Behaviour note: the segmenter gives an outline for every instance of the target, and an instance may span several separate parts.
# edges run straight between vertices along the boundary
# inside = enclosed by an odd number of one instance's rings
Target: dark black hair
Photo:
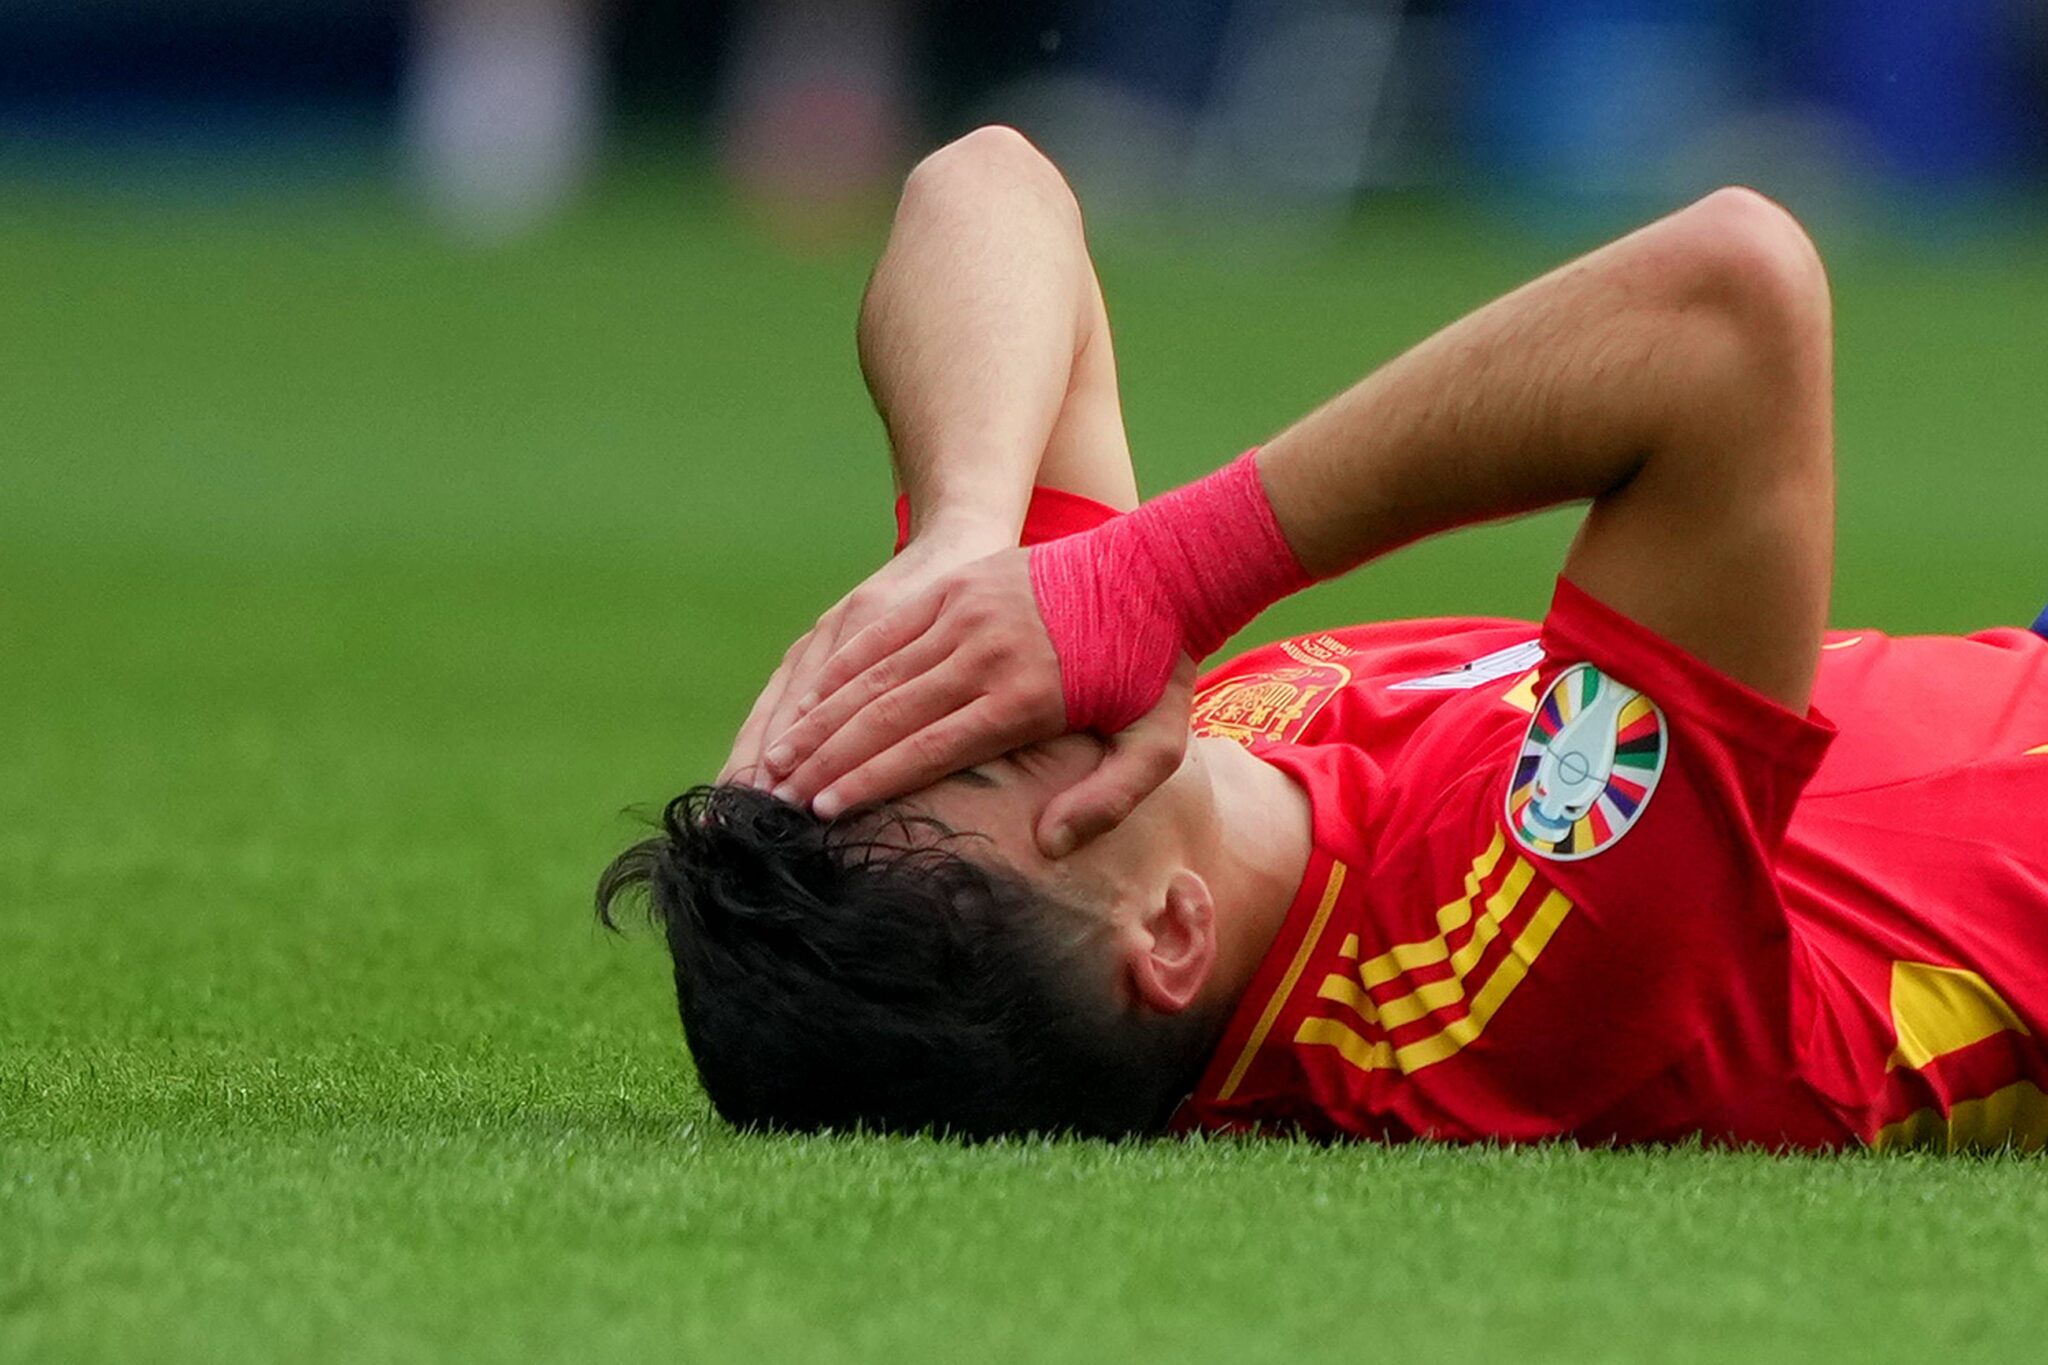
[[[597,916],[609,928],[620,897],[640,891],[668,941],[684,1033],[702,1083],[718,1112],[741,1128],[947,1133],[963,1137],[1062,1132],[1111,1137],[1160,1130],[1214,1045],[1217,1021],[1193,1011],[1170,1017],[1140,1011],[1114,998],[1104,940],[1107,920],[1047,897],[1014,874],[969,860],[961,846],[973,840],[929,819],[884,811],[829,822],[747,786],[694,787],[666,805],[658,834],[628,849],[604,872],[597,889]]]

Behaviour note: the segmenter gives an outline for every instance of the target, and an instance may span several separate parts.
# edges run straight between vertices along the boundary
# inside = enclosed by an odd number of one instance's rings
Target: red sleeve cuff
[[[1029,546],[1089,530],[1121,515],[1117,509],[1083,496],[1055,488],[1034,486],[1020,536],[1020,545]],[[907,497],[899,495],[895,507],[897,534],[895,549],[899,553],[908,542],[910,517]]]
[[[1583,659],[1595,663],[1622,682],[1652,696],[1658,704],[1708,727],[1727,743],[1809,776],[1818,766],[1835,735],[1836,727],[1815,709],[1801,715],[1708,664],[1560,577],[1542,630],[1546,655],[1558,661]]]

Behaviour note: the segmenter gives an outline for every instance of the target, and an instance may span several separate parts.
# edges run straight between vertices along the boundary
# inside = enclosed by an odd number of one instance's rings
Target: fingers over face
[[[845,810],[913,792],[961,769],[989,761],[1015,748],[1050,736],[1019,732],[1014,712],[993,699],[982,697],[918,730],[845,774],[812,799],[812,809],[822,818],[830,819]]]
[[[756,786],[768,786],[768,775],[763,766],[763,750],[774,731],[771,724],[790,685],[794,667],[814,641],[815,632],[808,632],[793,642],[755,700],[735,739],[729,755],[717,778],[720,783],[741,779]]]
[[[1050,859],[1060,859],[1120,825],[1141,802],[1174,775],[1185,757],[1193,676],[1193,663],[1184,659],[1158,703],[1134,724],[1112,738],[1102,760],[1089,775],[1047,804],[1036,831],[1041,851]]]
[[[817,678],[849,636],[842,632],[843,620],[835,619],[821,624],[811,645],[792,669],[789,683],[765,729],[763,748],[764,770],[772,776],[778,771],[774,759],[778,749],[777,738],[797,722],[801,714],[797,703],[815,689]]]
[[[908,700],[894,695],[905,688],[922,682],[954,656],[942,631],[935,629],[910,641],[905,647],[881,659],[824,698],[767,742],[767,768],[785,781],[809,768],[821,748],[851,726],[853,733],[847,740],[867,743],[854,761],[869,757],[934,717],[921,711],[914,720],[907,717]],[[824,784],[800,785],[808,796]],[[946,709],[952,709],[966,699],[961,698]]]
[[[888,657],[920,638],[938,622],[944,600],[942,588],[930,588],[836,644],[836,648],[795,700],[799,714],[807,714],[825,703],[840,689]]]
[[[926,659],[917,645],[870,669],[870,675],[889,670],[871,682],[856,680],[794,727],[777,745],[787,744],[799,753],[809,751],[774,789],[783,799],[799,803],[825,790],[845,775],[975,700],[982,692],[981,680],[955,655]]]

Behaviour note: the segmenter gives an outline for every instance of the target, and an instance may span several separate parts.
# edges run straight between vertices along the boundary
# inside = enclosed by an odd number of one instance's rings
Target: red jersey
[[[1294,1129],[1331,1137],[1657,1142],[1687,1138],[1793,1147],[2041,1144],[2048,1139],[2048,640],[2022,630],[1898,640],[1873,631],[1829,633],[1810,714],[1801,716],[1754,692],[1563,581],[1542,624],[1471,618],[1370,624],[1273,643],[1208,672],[1194,699],[1195,732],[1236,741],[1295,777],[1311,798],[1314,847],[1303,885],[1197,1089],[1175,1118],[1180,1129]],[[1112,513],[1077,499],[1034,528],[1041,536],[1081,529]]]

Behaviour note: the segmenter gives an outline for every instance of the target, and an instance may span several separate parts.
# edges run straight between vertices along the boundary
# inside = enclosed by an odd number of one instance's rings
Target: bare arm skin
[[[911,173],[891,236],[864,298],[859,337],[863,373],[888,433],[899,486],[910,499],[913,534],[955,525],[983,534],[999,548],[1015,545],[1034,480],[1126,509],[1138,500],[1118,403],[1106,313],[1084,238],[1079,205],[1058,170],[1021,135],[1005,127],[984,127],[935,153]]]
[[[1832,369],[1828,291],[1821,263],[1802,231],[1784,211],[1748,190],[1725,190],[1542,278],[1445,329],[1274,439],[1260,454],[1259,471],[1286,537],[1311,573],[1324,577],[1441,530],[1570,501],[1593,502],[1563,570],[1580,587],[1741,681],[1798,710],[1808,703],[1828,601],[1833,552]]]
[[[1406,353],[1267,444],[1258,470],[1285,538],[1312,573],[1331,575],[1440,530],[1571,501],[1593,503],[1564,567],[1579,586],[1740,680],[1792,707],[1805,706],[1817,665],[1832,564],[1831,340],[1826,279],[1808,239],[1785,212],[1749,191],[1723,190],[1489,304]],[[778,744],[797,759],[781,789],[826,811],[892,796],[960,766],[1048,736],[1059,695],[1058,665],[1036,611],[1022,553],[1008,551],[959,570],[854,640],[818,677],[819,703]],[[1055,856],[1116,823],[1167,774],[1177,749],[1117,788],[1049,805],[1038,834]],[[916,709],[894,700],[963,649],[979,662],[977,678],[958,696],[926,695]],[[940,709],[945,721],[891,724]],[[816,761],[835,731],[829,764]]]
[[[838,602],[787,653],[743,725],[720,779],[759,778],[762,743],[794,721],[801,698],[838,645],[949,570],[1016,543],[1034,482],[1129,510],[1138,501],[1118,399],[1108,320],[1085,243],[1079,207],[1058,170],[1016,131],[987,126],[939,150],[920,163],[906,182],[889,240],[864,296],[858,335],[863,374],[888,434],[896,483],[910,503],[911,539],[905,550]]]

